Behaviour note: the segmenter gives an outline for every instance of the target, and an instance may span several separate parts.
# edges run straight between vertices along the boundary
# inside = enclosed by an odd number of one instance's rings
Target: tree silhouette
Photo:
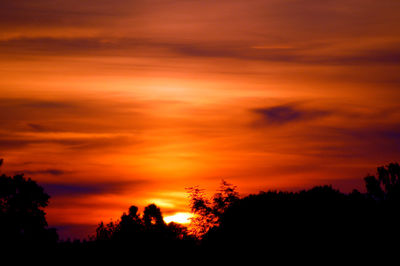
[[[192,220],[192,230],[175,223],[165,224],[161,209],[154,204],[147,205],[141,214],[137,206],[131,206],[117,221],[106,223],[99,223],[94,236],[88,241],[70,241],[58,242],[55,230],[48,230],[44,209],[48,204],[50,196],[34,181],[21,175],[12,176],[0,175],[0,245],[14,247],[41,247],[45,244],[57,247],[61,254],[88,254],[99,257],[104,254],[123,255],[135,253],[143,255],[149,260],[161,252],[180,257],[184,255],[198,256],[209,255],[234,254],[245,251],[259,249],[261,255],[283,252],[287,254],[323,254],[333,257],[348,251],[353,252],[355,247],[368,255],[375,251],[385,255],[390,250],[398,250],[400,245],[396,242],[400,237],[400,219],[398,212],[400,205],[400,167],[398,163],[391,163],[385,166],[378,167],[376,176],[370,175],[364,178],[367,193],[362,193],[356,190],[348,194],[340,192],[329,185],[319,186],[295,192],[283,191],[273,191],[261,192],[240,198],[236,188],[223,180],[217,192],[210,199],[198,186],[188,188],[191,209],[195,216]],[[192,235],[198,237],[197,242]],[[4,162],[0,158],[0,165]]]
[[[36,182],[30,179],[26,179],[23,175],[16,175],[13,177],[7,176],[3,174],[0,178],[0,241],[4,244],[6,243],[11,245],[16,244],[20,245],[43,244],[55,243],[57,240],[57,235],[54,229],[48,229],[44,209],[48,204],[50,196],[44,192],[43,188],[39,186]]]
[[[400,219],[398,212],[400,205],[399,175],[400,169],[398,163],[392,163],[385,167],[378,167],[378,177],[370,176],[366,178],[367,194],[354,190],[349,195],[334,189],[331,185],[317,186],[310,189],[296,192],[276,191],[261,192],[257,194],[251,194],[243,198],[233,200],[218,212],[215,206],[219,199],[227,196],[214,196],[213,201],[207,199],[202,191],[196,187],[191,190],[192,203],[192,209],[201,215],[209,215],[218,221],[208,225],[207,232],[202,235],[202,244],[207,253],[238,252],[260,250],[267,251],[272,254],[283,252],[288,254],[301,253],[323,254],[329,256],[343,255],[354,251],[355,246],[366,254],[373,252],[380,252],[399,248],[398,244],[392,242],[400,237]],[[217,220],[215,213],[220,213]]]
[[[166,226],[168,227],[168,231],[171,239],[180,240],[186,240],[193,241],[194,239],[189,234],[188,228],[180,224],[172,222],[171,222]]]
[[[364,178],[365,183],[368,194],[372,197],[379,200],[393,200],[400,201],[400,165],[397,163],[391,163],[386,166],[381,166],[377,168],[377,177],[370,175]]]
[[[188,248],[194,243],[194,239],[189,236],[187,228],[181,225],[170,223],[168,225],[164,222],[161,210],[155,204],[147,205],[141,215],[136,206],[130,206],[128,214],[123,213],[120,220],[106,224],[102,222],[99,225],[96,230],[96,234],[93,240],[101,246],[113,249],[117,248],[120,249],[132,248],[138,250],[148,250],[152,249],[163,250],[171,249],[178,246],[181,248]]]
[[[219,225],[220,219],[225,211],[228,207],[239,199],[239,194],[236,190],[236,186],[230,184],[223,180],[222,179],[220,187],[217,193],[209,200],[206,196],[203,190],[196,186],[194,187],[186,188],[189,194],[190,202],[190,206],[191,210],[195,216],[191,220],[191,233],[200,238],[207,233],[210,229]]]
[[[156,227],[158,228],[166,226],[160,209],[154,204],[151,204],[147,206],[144,211],[143,220],[146,227],[150,229],[151,228]]]
[[[98,242],[117,242],[130,244],[132,245],[142,240],[142,236],[144,229],[144,223],[142,219],[137,212],[138,208],[135,206],[130,206],[128,214],[123,213],[119,221],[113,222],[112,221],[107,224],[100,222],[96,230],[95,240]]]
[[[99,241],[100,242],[107,241],[111,240],[114,235],[116,231],[116,228],[114,223],[112,222],[105,224],[102,222],[101,221],[96,229],[95,240]]]

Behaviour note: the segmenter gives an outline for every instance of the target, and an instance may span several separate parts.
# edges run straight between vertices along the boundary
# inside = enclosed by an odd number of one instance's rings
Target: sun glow
[[[193,215],[191,213],[183,212],[178,212],[173,215],[165,217],[164,216],[164,221],[167,223],[173,222],[182,224],[186,224],[190,223],[190,219]]]

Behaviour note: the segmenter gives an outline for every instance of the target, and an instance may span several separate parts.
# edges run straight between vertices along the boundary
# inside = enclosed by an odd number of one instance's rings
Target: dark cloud
[[[250,110],[254,113],[257,114],[260,119],[258,120],[258,124],[265,125],[282,125],[295,122],[310,120],[323,117],[329,114],[330,112],[322,110],[314,110],[300,109],[299,107],[292,105],[280,105],[276,106],[262,108],[258,108]]]
[[[311,57],[307,59],[307,57],[303,56],[301,61],[305,63],[327,64],[336,65],[352,65],[375,64],[399,64],[400,60],[400,43],[395,43],[397,44],[393,44],[393,47],[384,47],[372,49],[368,49],[356,51],[346,51],[350,54],[340,54],[335,56],[323,54],[318,56]]]
[[[28,127],[34,131],[41,132],[45,132],[49,130],[45,129],[47,128],[39,124],[31,123],[26,124],[28,125]]]
[[[46,140],[46,142],[60,145],[74,152],[94,151],[99,150],[105,150],[110,149],[114,150],[118,148],[125,147],[132,145],[136,145],[141,142],[128,136],[111,136],[109,137],[100,137],[86,138],[68,139],[64,139]]]
[[[344,122],[341,126],[337,125],[317,125],[311,124],[306,127],[296,127],[297,130],[291,134],[285,134],[279,138],[280,143],[291,143],[288,146],[284,145],[280,148],[280,152],[296,153],[311,158],[315,158],[319,160],[327,160],[333,163],[343,159],[347,160],[376,161],[380,161],[384,158],[397,158],[400,150],[400,126],[393,122],[387,124],[383,124],[376,121],[372,122],[367,125],[361,125],[353,121]]]
[[[148,185],[149,181],[145,180],[133,180],[131,181],[100,182],[92,183],[78,183],[74,184],[68,183],[45,183],[41,184],[49,195],[56,197],[69,196],[79,196],[83,195],[104,194],[112,194],[119,193],[127,189],[131,190],[140,187],[144,185]]]
[[[73,185],[69,184],[42,184],[42,185],[47,193],[53,196],[73,196],[89,194],[98,194],[104,192],[104,188],[103,186],[95,185],[87,185],[77,184]]]
[[[129,50],[131,50],[138,47],[141,43],[133,39],[128,40],[126,39],[118,39],[108,40],[104,38],[15,38],[17,39],[4,40],[0,42],[0,53],[17,54],[20,56],[25,54],[30,55],[41,55],[45,56],[54,55],[61,55],[65,56],[74,55],[93,55],[101,53],[103,55],[111,54],[112,55],[129,55]]]
[[[12,127],[16,126],[16,121],[23,121],[32,129],[38,129],[44,125],[33,121],[49,118],[49,117],[56,118],[60,118],[68,116],[78,116],[79,114],[86,113],[95,107],[90,106],[82,101],[76,101],[65,99],[46,100],[22,98],[0,98],[0,120],[3,126],[8,124]]]
[[[30,175],[48,175],[59,176],[68,173],[70,173],[70,171],[66,171],[61,169],[57,169],[53,168],[53,169],[33,170],[25,170],[16,172],[16,174],[23,173],[21,174]]]
[[[223,43],[210,41],[206,44],[193,41],[174,42],[158,41],[153,39],[139,38],[92,38],[20,38],[0,41],[0,54],[7,56],[15,55],[22,56],[32,56],[36,55],[45,56],[64,55],[62,56],[91,55],[134,57],[176,57],[227,58],[239,60],[308,64],[331,65],[352,65],[375,64],[397,64],[400,60],[400,44],[392,42],[383,47],[364,48],[342,48],[336,50],[335,43],[312,41],[300,44],[295,43],[288,47],[260,47],[235,42]]]
[[[39,99],[21,98],[13,98],[1,97],[0,100],[0,108],[4,109],[13,108],[25,108],[23,107],[31,108],[29,107],[38,108],[50,108],[54,109],[61,108],[68,108],[76,106],[76,104],[72,102],[65,100],[43,100]],[[2,113],[4,114],[4,110]]]
[[[2,125],[2,132],[0,132],[0,141],[3,146],[8,144],[5,141],[9,142],[11,146],[22,145],[25,143],[19,136],[20,132],[57,133],[65,132],[76,133],[120,133],[135,129],[136,130],[143,127],[145,123],[143,118],[148,107],[147,103],[137,101],[117,99],[113,100],[108,98],[107,100],[94,98],[86,99],[61,99],[47,100],[20,98],[0,98],[0,122]],[[42,141],[36,139],[31,141]]]
[[[27,0],[19,0],[17,1],[2,1],[0,5],[0,23],[1,27],[23,26],[28,27],[36,26],[37,27],[55,27],[98,25],[104,25],[113,21],[119,16],[124,16],[133,15],[139,6],[138,1],[124,0],[113,1],[112,5],[108,0],[87,0],[83,1],[75,0],[64,1],[42,0],[31,1]]]
[[[52,100],[48,100],[29,98],[14,98],[0,97],[0,121],[2,120],[24,118],[39,118],[44,116],[48,117],[57,115],[82,117],[82,114],[92,116],[98,116],[99,112],[103,114],[114,115],[121,115],[123,114],[131,116],[138,113],[140,108],[147,107],[145,104],[133,100],[109,99],[85,98],[76,99],[66,98],[57,98]]]
[[[138,141],[129,137],[119,136],[102,137],[94,136],[90,138],[89,137],[85,138],[63,137],[56,138],[43,136],[44,137],[38,137],[3,135],[2,137],[0,134],[0,150],[11,150],[20,149],[28,147],[32,145],[44,145],[46,146],[51,144],[58,145],[62,146],[65,150],[64,151],[70,150],[71,151],[79,151],[79,152],[100,150],[105,149],[121,147],[138,144]]]
[[[342,50],[335,54],[328,51],[320,52],[316,49],[334,48],[331,43],[309,42],[298,47],[286,48],[275,48],[271,47],[263,48],[252,47],[240,45],[234,46],[227,46],[222,44],[210,45],[184,44],[170,45],[170,49],[181,55],[195,57],[206,57],[229,58],[241,60],[250,60],[272,62],[282,62],[308,64],[337,65],[348,65],[371,64],[379,63],[384,64],[398,64],[400,60],[400,44],[393,44],[389,47],[379,47],[372,49],[346,50]],[[313,49],[316,52],[312,53]]]
[[[33,99],[29,100],[20,99],[20,106],[23,107],[31,108],[48,109],[69,109],[78,107],[77,103],[76,102],[57,100],[59,101],[34,100]]]
[[[5,150],[9,150],[23,148],[34,142],[26,139],[19,139],[11,138],[10,136],[4,137],[5,136],[0,136],[0,149],[4,151]]]

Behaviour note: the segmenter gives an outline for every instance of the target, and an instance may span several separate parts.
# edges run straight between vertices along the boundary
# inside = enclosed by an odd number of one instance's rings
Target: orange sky
[[[0,155],[5,161],[2,171],[8,174],[21,172],[39,182],[52,197],[47,212],[50,226],[59,226],[61,236],[87,236],[98,222],[117,218],[133,204],[142,207],[150,203],[159,204],[165,216],[188,211],[186,187],[198,185],[213,193],[223,179],[237,186],[242,195],[270,189],[297,189],[319,184],[331,184],[345,191],[362,187],[362,178],[368,173],[374,173],[376,166],[400,159],[400,2],[396,0],[287,0],[222,0],[218,1],[166,0],[91,0],[83,1],[25,0],[17,1],[7,0],[0,3]]]

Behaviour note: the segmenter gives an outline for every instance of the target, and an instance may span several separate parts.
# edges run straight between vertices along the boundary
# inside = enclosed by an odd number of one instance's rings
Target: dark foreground
[[[56,231],[47,227],[43,208],[47,206],[49,196],[33,181],[22,176],[9,177],[4,175],[0,177],[0,240],[2,257],[14,254],[14,260],[27,259],[27,253],[34,259],[43,256],[48,258],[55,257],[59,260],[71,261],[78,257],[85,257],[94,261],[100,261],[112,258],[129,258],[134,265],[138,258],[149,260],[177,260],[190,259],[198,262],[216,257],[232,260],[245,257],[250,260],[256,258],[277,258],[281,260],[314,259],[320,256],[333,259],[343,259],[351,256],[363,260],[374,257],[386,258],[400,254],[400,168],[397,163],[378,168],[378,175],[365,177],[366,193],[356,191],[346,194],[334,189],[330,186],[320,186],[297,192],[279,192],[275,191],[263,192],[240,198],[233,188],[224,183],[224,188],[209,201],[196,191],[192,195],[191,206],[193,211],[198,217],[196,221],[197,230],[191,231],[181,225],[164,223],[161,211],[156,205],[150,204],[141,215],[135,206],[131,206],[128,212],[123,214],[118,222],[106,224],[100,223],[92,238],[79,241],[59,241]]]

